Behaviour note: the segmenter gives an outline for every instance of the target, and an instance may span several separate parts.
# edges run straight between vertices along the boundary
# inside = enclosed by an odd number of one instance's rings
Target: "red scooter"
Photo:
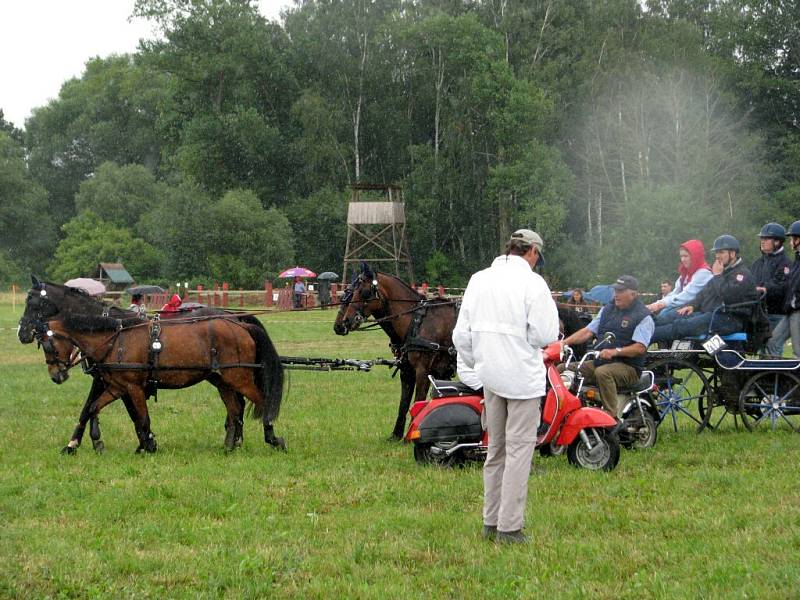
[[[601,409],[583,406],[580,400],[570,392],[556,366],[562,360],[562,345],[556,341],[544,350],[544,361],[547,372],[547,392],[543,403],[537,445],[542,453],[551,454],[556,449],[566,448],[568,460],[572,465],[593,470],[614,470],[620,455],[620,444],[616,434],[611,431],[618,425],[615,419]],[[404,440],[413,443],[415,459],[421,463],[434,463],[446,465],[460,464],[467,460],[484,460],[488,445],[488,436],[480,423],[484,407],[482,395],[459,382],[432,380],[432,399],[414,403],[410,411],[412,420]]]

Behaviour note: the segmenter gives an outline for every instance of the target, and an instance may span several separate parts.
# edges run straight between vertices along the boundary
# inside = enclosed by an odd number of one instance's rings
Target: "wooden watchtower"
[[[376,268],[401,276],[401,267],[409,282],[414,280],[413,268],[409,252],[405,231],[406,220],[401,186],[391,184],[372,184],[360,183],[352,186],[347,218],[347,235],[342,282],[346,283],[351,270],[358,270],[361,261],[365,261]],[[381,195],[382,201],[361,200],[362,192],[372,198]]]

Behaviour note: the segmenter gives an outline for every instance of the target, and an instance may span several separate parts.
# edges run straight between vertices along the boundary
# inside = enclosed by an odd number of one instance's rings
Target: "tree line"
[[[676,272],[678,244],[693,237],[709,243],[721,232],[739,236],[751,261],[757,254],[757,231],[765,221],[791,222],[800,216],[800,6],[788,0],[297,0],[280,23],[264,20],[251,0],[137,0],[133,17],[151,20],[160,35],[142,42],[135,54],[90,58],[81,77],[64,82],[57,99],[37,108],[21,128],[0,118],[0,283],[24,282],[29,271],[60,279],[88,274],[99,261],[121,259],[139,281],[228,281],[237,286],[256,287],[294,262],[325,271],[341,269],[349,186],[357,182],[392,182],[404,186],[410,250],[420,279],[457,286],[497,254],[510,231],[522,225],[540,231],[546,242],[546,275],[554,286],[605,283],[622,272],[633,273],[650,286]]]

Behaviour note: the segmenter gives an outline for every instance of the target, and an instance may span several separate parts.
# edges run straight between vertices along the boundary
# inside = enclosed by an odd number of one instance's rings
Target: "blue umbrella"
[[[612,286],[613,285],[608,284],[604,285],[597,285],[593,287],[587,292],[584,294],[584,298],[600,304],[607,304],[613,299],[614,293]]]

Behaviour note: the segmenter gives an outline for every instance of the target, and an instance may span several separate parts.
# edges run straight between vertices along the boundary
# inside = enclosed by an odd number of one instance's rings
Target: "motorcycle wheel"
[[[587,448],[580,436],[568,447],[567,452],[568,462],[574,466],[591,470],[600,470],[611,471],[617,466],[620,456],[620,446],[618,438],[606,428],[590,428],[585,431],[593,445],[591,450]]]
[[[448,467],[458,466],[462,462],[458,453],[448,456],[445,452],[458,442],[437,442],[435,443],[414,443],[414,457],[417,463],[427,465],[438,465]]]
[[[538,447],[539,452],[542,457],[560,456],[564,453],[567,448],[565,445],[559,445],[553,442],[549,442],[551,443],[544,444]]]
[[[627,449],[644,449],[653,447],[656,443],[658,426],[657,422],[651,412],[645,410],[641,418],[642,422],[639,425],[636,432],[625,432],[624,439],[622,433],[620,436],[620,444]],[[638,421],[640,416],[636,415]]]

